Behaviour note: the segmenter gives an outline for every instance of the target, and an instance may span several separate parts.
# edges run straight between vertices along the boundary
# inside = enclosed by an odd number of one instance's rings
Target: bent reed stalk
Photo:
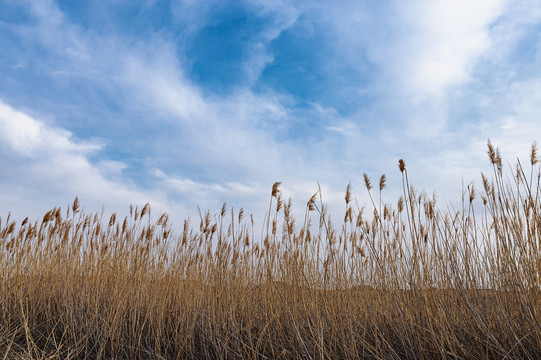
[[[174,235],[166,213],[151,221],[150,206],[130,208],[130,216],[105,219],[99,214],[83,214],[77,198],[64,215],[58,207],[47,212],[40,221],[23,220],[19,225],[9,217],[0,227],[0,355],[5,359],[336,359],[446,359],[541,358],[541,253],[540,248],[541,230],[540,171],[536,143],[532,145],[529,171],[518,162],[511,178],[505,177],[500,152],[488,141],[488,153],[493,169],[493,180],[482,174],[482,188],[479,193],[471,183],[464,192],[460,211],[440,210],[435,198],[414,190],[408,180],[405,161],[399,160],[404,192],[395,205],[381,201],[387,177],[380,177],[378,193],[374,194],[368,174],[363,176],[372,209],[358,208],[349,184],[346,190],[344,221],[339,229],[331,223],[319,191],[308,201],[301,229],[296,229],[290,202],[283,202],[278,182],[272,187],[271,200],[260,240],[254,238],[253,220],[245,219],[243,210],[235,214],[224,206],[219,214],[202,213],[198,231],[185,220],[182,235]]]

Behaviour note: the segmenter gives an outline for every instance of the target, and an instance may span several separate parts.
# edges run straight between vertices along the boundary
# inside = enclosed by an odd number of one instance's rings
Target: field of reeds
[[[38,221],[5,219],[0,225],[0,359],[537,359],[541,358],[541,201],[539,160],[536,145],[532,145],[530,163],[505,170],[499,150],[488,142],[488,154],[494,172],[483,176],[478,190],[471,184],[464,189],[461,207],[456,211],[410,185],[404,160],[400,160],[396,176],[402,176],[403,194],[394,204],[381,201],[387,178],[383,176],[373,183],[365,174],[364,183],[371,206],[360,209],[349,185],[345,194],[345,216],[341,224],[331,224],[320,191],[307,201],[305,218],[293,219],[291,203],[282,198],[279,182],[273,185],[263,230],[254,228],[252,217],[223,208],[218,213],[203,213],[199,224],[184,223],[183,233],[173,233],[167,214],[153,215],[149,206],[132,208],[127,217],[82,213],[77,198],[68,210],[52,209]]]

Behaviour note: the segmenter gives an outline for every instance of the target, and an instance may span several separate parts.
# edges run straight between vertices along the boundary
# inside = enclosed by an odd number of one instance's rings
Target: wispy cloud
[[[89,158],[98,155],[101,148],[100,144],[87,143],[75,140],[70,132],[47,124],[42,121],[32,118],[0,102],[0,131],[2,166],[5,170],[2,174],[0,195],[2,199],[3,207],[18,216],[38,216],[53,206],[61,206],[65,208],[77,195],[94,212],[106,203],[108,212],[117,211],[125,212],[129,204],[143,204],[150,200],[158,209],[164,210],[170,209],[177,213],[182,207],[171,207],[156,194],[142,191],[121,175],[124,164],[105,160],[95,164]]]

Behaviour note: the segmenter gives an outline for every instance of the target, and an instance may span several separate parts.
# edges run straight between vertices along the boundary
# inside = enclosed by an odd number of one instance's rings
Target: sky
[[[541,4],[537,1],[470,0],[382,1],[146,0],[61,1],[49,0],[0,0],[0,216],[35,217],[56,206],[67,207],[77,195],[86,211],[129,213],[129,206],[150,203],[154,213],[167,211],[173,223],[181,224],[184,218],[198,219],[198,209],[219,212],[223,203],[262,219],[268,206],[272,184],[280,180],[284,197],[292,197],[296,213],[303,213],[306,202],[320,186],[332,218],[343,218],[345,188],[350,182],[361,206],[368,201],[361,174],[366,172],[376,184],[382,173],[389,178],[384,198],[395,202],[403,189],[397,159],[405,159],[410,181],[419,189],[439,193],[441,207],[460,200],[463,184],[480,181],[480,172],[490,170],[486,152],[487,138],[502,150],[504,161],[512,165],[518,156],[526,162],[531,144],[541,138]]]

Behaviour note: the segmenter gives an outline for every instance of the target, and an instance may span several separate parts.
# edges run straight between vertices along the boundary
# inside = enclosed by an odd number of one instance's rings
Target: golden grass
[[[166,213],[151,222],[150,206],[132,209],[129,217],[104,219],[98,214],[82,214],[78,200],[64,214],[57,208],[46,213],[41,221],[23,220],[19,225],[9,217],[0,227],[0,358],[9,359],[433,359],[541,358],[541,253],[540,249],[541,229],[540,174],[536,146],[532,146],[531,170],[524,170],[519,162],[510,181],[503,175],[501,153],[489,143],[489,155],[494,171],[492,181],[483,175],[483,188],[478,196],[472,184],[465,190],[460,211],[440,210],[435,198],[415,191],[408,183],[405,161],[399,160],[404,192],[395,206],[381,200],[387,177],[381,176],[376,194],[366,173],[363,178],[371,200],[371,209],[358,209],[349,184],[346,190],[344,222],[337,228],[331,222],[318,192],[308,202],[302,224],[297,224],[291,214],[291,202],[284,202],[277,182],[273,187],[262,239],[256,238],[252,218],[228,212],[225,205],[219,214],[203,213],[197,230],[185,221],[183,234],[173,235]]]

